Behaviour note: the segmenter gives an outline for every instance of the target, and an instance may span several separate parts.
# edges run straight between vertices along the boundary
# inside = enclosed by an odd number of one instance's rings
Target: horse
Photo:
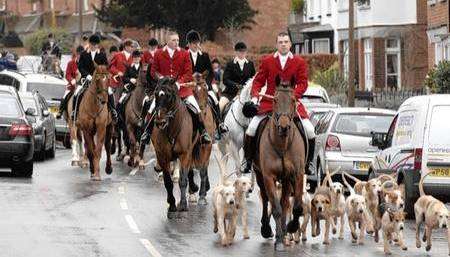
[[[198,141],[193,150],[192,165],[188,173],[189,183],[190,202],[196,202],[195,193],[199,190],[194,179],[194,168],[199,169],[201,181],[198,203],[200,205],[207,205],[206,194],[210,187],[208,175],[208,169],[210,157],[212,149],[212,145],[214,142],[206,144],[202,144]],[[202,74],[198,73],[193,74],[194,81],[197,85],[193,87],[194,98],[195,97],[199,105],[201,113],[200,114],[202,120],[209,135],[213,135],[216,130],[216,124],[214,120],[213,112],[212,108],[208,102],[208,86],[206,82],[206,78],[208,75],[208,71]]]
[[[226,114],[224,120],[224,125],[228,128],[228,132],[223,134],[222,139],[218,143],[218,147],[224,157],[229,152],[234,161],[235,167],[235,171],[237,176],[241,176],[241,166],[242,160],[240,151],[243,147],[243,143],[245,132],[249,124],[250,119],[244,116],[242,112],[243,107],[246,102],[250,101],[251,97],[250,95],[253,79],[250,79],[240,91],[239,95],[232,102],[228,112]],[[252,190],[253,192],[255,181],[255,177],[253,172],[252,174]]]
[[[127,164],[131,167],[135,167],[139,165],[139,169],[144,170],[143,153],[144,148],[140,147],[141,128],[139,123],[144,99],[146,95],[146,73],[144,69],[142,69],[135,89],[132,91],[128,100],[124,107],[125,111],[124,113],[125,117],[125,128],[127,148],[129,149],[130,158]]]
[[[85,149],[87,153],[92,180],[97,181],[101,180],[99,169],[103,145],[105,146],[107,157],[105,171],[107,174],[111,174],[113,170],[111,163],[111,143],[113,128],[112,118],[107,106],[108,102],[108,77],[109,73],[107,67],[103,65],[97,65],[92,80],[83,97],[80,102],[80,107],[78,116],[76,122],[76,126],[80,128],[83,133],[85,144]]]
[[[175,79],[170,77],[163,77],[157,81],[155,92],[155,110],[154,125],[151,138],[156,155],[157,163],[162,170],[164,183],[167,193],[167,202],[169,206],[167,215],[169,219],[175,218],[176,211],[180,213],[188,211],[186,195],[186,191],[188,183],[188,173],[191,168],[193,149],[200,136],[198,132],[194,134],[192,118],[186,106],[178,94],[178,90]],[[181,168],[179,181],[180,193],[180,201],[177,209],[175,199],[173,193],[173,182],[171,176],[171,162],[178,160]]]
[[[71,116],[75,107],[73,103],[73,93],[68,100],[66,109],[63,114],[65,120],[68,126],[71,142],[72,155],[71,166],[78,166],[82,168],[86,168],[88,164],[88,159],[83,147],[83,138],[81,130],[77,127],[74,120]]]
[[[273,236],[270,224],[270,217],[268,213],[268,202],[270,202],[272,209],[272,215],[276,224],[276,231],[275,250],[284,250],[285,245],[289,245],[290,241],[286,238],[287,232],[292,233],[296,232],[299,227],[299,217],[302,213],[302,208],[303,182],[305,171],[305,159],[306,145],[295,122],[296,106],[296,100],[293,85],[295,85],[294,78],[289,82],[283,81],[277,76],[277,86],[274,96],[260,95],[263,97],[273,98],[273,112],[265,125],[260,127],[258,131],[259,144],[257,144],[259,150],[255,157],[254,167],[263,205],[261,224],[261,233],[263,237],[268,238]],[[292,211],[293,220],[286,226],[286,217],[290,206],[289,198],[292,194],[294,198],[294,203]],[[276,182],[281,183],[282,189],[281,198],[277,192]]]

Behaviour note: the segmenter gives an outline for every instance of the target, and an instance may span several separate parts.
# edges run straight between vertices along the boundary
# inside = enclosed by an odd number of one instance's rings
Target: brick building
[[[389,88],[393,89],[410,88],[423,88],[423,82],[428,70],[428,53],[426,29],[427,25],[427,0],[405,0],[401,1],[379,0],[369,0],[363,5],[355,4],[355,39],[357,75],[358,85],[361,90],[369,90]],[[348,71],[348,0],[338,0],[338,33],[339,51],[341,58],[341,66],[346,75]]]
[[[450,7],[447,0],[427,0],[428,10],[428,25],[427,29],[428,39],[428,53],[429,57],[428,60],[428,64],[430,68],[437,64],[443,60],[450,60],[450,41],[449,34],[450,36],[449,23]]]

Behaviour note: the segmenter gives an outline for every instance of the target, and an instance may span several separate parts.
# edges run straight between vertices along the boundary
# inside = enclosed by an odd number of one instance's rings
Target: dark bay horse
[[[167,202],[169,205],[167,217],[171,219],[175,217],[176,211],[185,213],[188,209],[186,194],[186,190],[188,185],[188,173],[191,168],[192,158],[192,153],[195,143],[200,139],[197,132],[194,136],[192,119],[186,106],[178,94],[178,89],[173,78],[164,77],[157,81],[155,92],[155,114],[154,121],[155,125],[152,132],[152,141],[155,151],[158,165],[162,168],[164,183],[167,193]],[[180,160],[180,177],[178,182],[180,189],[180,201],[177,209],[173,191],[174,185],[171,176],[171,161]]]
[[[146,73],[144,68],[142,70],[137,81],[136,87],[131,93],[129,99],[124,107],[125,109],[124,115],[125,115],[126,138],[127,147],[129,150],[130,158],[127,164],[131,167],[135,167],[139,165],[140,170],[144,169],[143,155],[143,151],[140,151],[140,146],[141,128],[139,124],[144,99],[146,95]]]
[[[101,180],[99,171],[103,145],[105,146],[107,159],[106,164],[105,171],[108,175],[112,173],[111,158],[111,141],[113,130],[112,118],[107,106],[108,102],[108,77],[109,73],[107,67],[99,64],[94,72],[92,81],[80,102],[80,107],[78,116],[76,122],[76,126],[82,130],[85,143],[85,149],[90,165],[91,179],[97,181]]]
[[[267,238],[273,236],[270,224],[270,217],[268,213],[268,201],[272,207],[272,214],[275,220],[276,226],[276,231],[275,250],[284,250],[285,245],[289,245],[289,240],[286,240],[287,231],[293,233],[297,231],[299,227],[299,217],[302,213],[302,207],[303,183],[305,167],[305,144],[294,120],[296,113],[296,100],[293,90],[294,81],[288,82],[282,82],[277,78],[277,86],[273,100],[273,113],[265,126],[260,131],[259,151],[256,155],[255,162],[255,170],[260,191],[263,207],[261,233],[263,237]],[[291,194],[294,196],[293,219],[287,227],[286,223],[287,213],[290,205],[289,200]],[[282,186],[282,191],[281,198],[278,196],[276,182],[279,182]]]
[[[212,145],[214,142],[206,144],[202,144],[198,141],[193,150],[192,165],[188,175],[189,179],[189,185],[190,201],[195,202],[195,194],[198,190],[198,186],[195,184],[193,167],[199,171],[201,180],[198,204],[203,205],[207,205],[206,196],[210,186],[208,175],[208,169],[210,157],[212,149]],[[205,127],[209,135],[214,135],[216,128],[216,124],[214,120],[213,111],[208,102],[208,86],[206,82],[207,72],[202,74],[196,72],[193,77],[196,84],[193,88],[194,95],[199,105],[201,111],[200,115],[205,125]]]

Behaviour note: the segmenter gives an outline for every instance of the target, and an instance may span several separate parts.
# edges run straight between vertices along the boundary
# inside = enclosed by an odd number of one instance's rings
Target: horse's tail
[[[196,160],[198,160],[200,157],[201,150],[201,146],[202,146],[200,142],[197,140],[196,144],[195,142],[194,144],[192,152],[192,158]]]

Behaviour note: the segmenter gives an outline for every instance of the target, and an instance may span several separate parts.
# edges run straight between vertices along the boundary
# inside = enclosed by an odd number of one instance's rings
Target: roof
[[[396,113],[397,112],[392,110],[386,109],[377,108],[357,107],[343,107],[339,108],[337,108],[330,111],[332,111],[339,114],[346,113],[350,114],[355,113],[375,113],[391,115],[395,115]]]
[[[332,26],[329,24],[322,24],[324,25],[319,25],[307,28],[302,29],[301,32],[302,33],[310,33],[319,32],[332,31],[334,30]]]
[[[27,81],[32,82],[41,82],[44,80],[46,84],[61,84],[66,85],[67,83],[63,80],[49,74],[31,73],[29,74],[25,74]]]
[[[303,95],[312,96],[324,96],[326,95],[326,91],[322,86],[316,85],[312,85],[314,86],[308,86],[307,90],[306,91]]]
[[[418,106],[425,104],[426,104],[431,100],[444,100],[450,103],[450,94],[433,94],[431,95],[426,95],[411,97],[405,100],[401,106],[409,105]]]

